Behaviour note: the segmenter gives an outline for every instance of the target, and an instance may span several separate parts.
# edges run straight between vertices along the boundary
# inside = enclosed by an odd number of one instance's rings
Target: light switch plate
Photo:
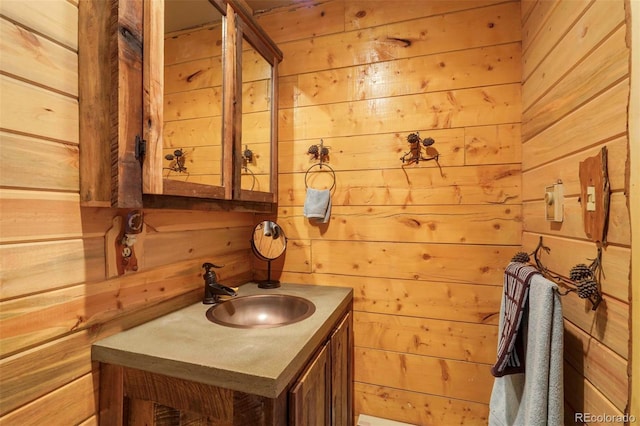
[[[544,198],[545,204],[545,218],[547,221],[558,222],[563,222],[563,210],[564,192],[562,183],[558,183],[545,188],[545,194]]]
[[[588,186],[587,189],[587,193],[586,210],[590,212],[595,212],[596,210],[596,204],[595,187],[593,186]]]

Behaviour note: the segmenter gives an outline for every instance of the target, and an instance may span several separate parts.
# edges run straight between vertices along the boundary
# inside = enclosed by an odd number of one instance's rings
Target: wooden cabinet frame
[[[221,187],[162,179],[162,104],[163,82],[163,65],[164,13],[164,0],[79,0],[80,136],[80,192],[82,205],[127,208],[156,207],[261,211],[270,211],[277,200],[277,67],[283,54],[256,22],[240,0],[209,0],[226,18],[223,39],[223,177]],[[241,75],[241,44],[244,37],[272,66],[270,182],[269,192],[248,191],[240,189],[241,167],[242,98]]]
[[[348,307],[341,313],[295,377],[277,397],[270,398],[133,368],[104,363],[100,363],[99,425],[120,426],[141,424],[156,425],[156,417],[166,417],[167,412],[190,418],[194,424],[209,424],[235,426],[352,426],[354,418],[353,403],[353,307],[351,301]]]

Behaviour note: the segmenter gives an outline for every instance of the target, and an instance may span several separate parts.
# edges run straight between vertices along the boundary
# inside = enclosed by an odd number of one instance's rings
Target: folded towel
[[[495,377],[524,372],[524,359],[525,353],[523,336],[519,331],[524,310],[526,306],[531,277],[540,273],[537,269],[527,264],[512,262],[505,268],[504,279],[503,310],[501,314],[502,326],[500,332],[499,343],[497,353],[497,361],[490,371]]]
[[[316,220],[322,223],[327,223],[329,220],[331,212],[331,197],[330,190],[318,190],[311,188],[307,188],[306,197],[303,209],[303,213],[305,217]]]

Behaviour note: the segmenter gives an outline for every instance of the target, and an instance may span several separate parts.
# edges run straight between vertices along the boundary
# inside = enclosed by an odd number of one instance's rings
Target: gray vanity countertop
[[[306,298],[315,304],[316,310],[312,316],[300,322],[280,327],[261,329],[243,329],[222,326],[209,321],[205,315],[210,306],[198,303],[101,340],[92,346],[92,360],[132,368],[273,398],[277,397],[286,387],[327,335],[342,313],[352,301],[352,288],[283,283],[279,289],[260,290],[255,283],[241,285],[237,296],[257,294],[288,294]]]

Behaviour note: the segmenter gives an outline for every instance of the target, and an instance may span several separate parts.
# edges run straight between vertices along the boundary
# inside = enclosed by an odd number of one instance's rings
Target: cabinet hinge
[[[146,140],[142,139],[140,135],[136,135],[135,142],[135,155],[136,159],[141,160],[143,160],[145,155],[146,155]]]

